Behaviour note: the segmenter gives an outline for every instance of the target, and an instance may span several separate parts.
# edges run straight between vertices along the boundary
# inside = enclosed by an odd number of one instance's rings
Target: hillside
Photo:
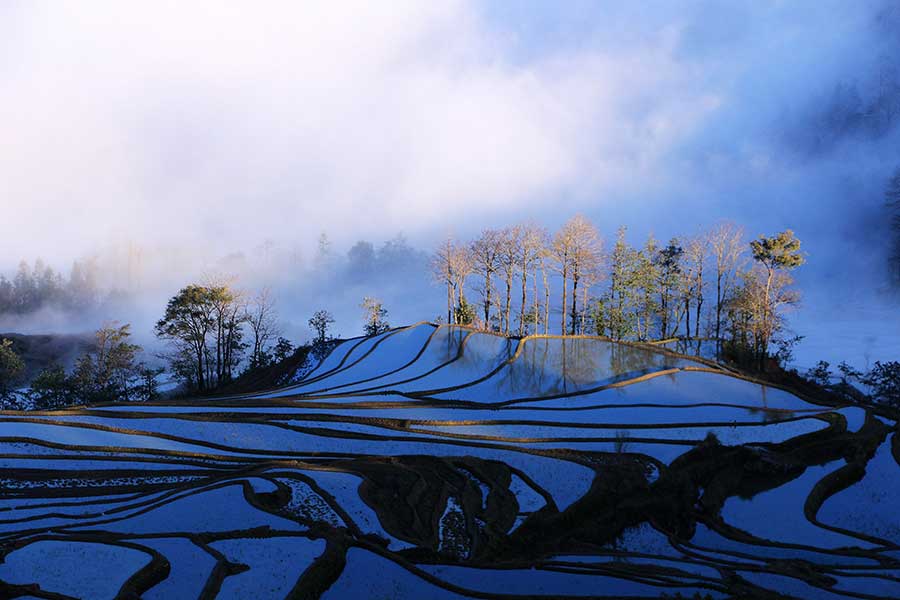
[[[93,349],[95,342],[92,334],[38,334],[0,333],[0,339],[10,339],[17,354],[23,359],[26,369],[24,375],[25,382],[29,382],[39,373],[46,368],[54,364],[59,364],[66,368],[71,368],[78,356]]]
[[[418,324],[376,336],[343,341],[295,386],[211,399],[92,407],[40,413],[1,413],[2,463],[0,597],[40,597],[247,598],[671,597],[770,598],[774,590],[797,598],[900,597],[900,533],[894,505],[900,491],[900,439],[895,421],[858,406],[827,406],[824,399],[763,384],[715,364],[649,345],[615,343],[600,338],[535,336],[519,340],[459,327]]]

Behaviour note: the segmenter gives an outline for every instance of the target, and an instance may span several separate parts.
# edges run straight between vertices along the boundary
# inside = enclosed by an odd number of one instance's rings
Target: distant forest
[[[102,299],[102,294],[97,282],[97,267],[93,261],[74,261],[67,278],[38,258],[31,266],[25,260],[21,261],[14,276],[10,280],[4,275],[0,275],[0,316],[7,314],[23,315],[48,308],[77,311],[89,310],[98,306]]]

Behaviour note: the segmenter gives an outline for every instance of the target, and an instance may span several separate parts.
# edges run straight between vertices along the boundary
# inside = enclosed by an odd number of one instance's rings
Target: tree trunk
[[[668,328],[668,289],[660,293],[661,309],[661,337],[666,339]]]
[[[716,327],[715,331],[716,333],[717,347],[721,337],[721,320],[722,298],[722,274],[717,272],[717,290],[716,313]]]
[[[510,330],[511,301],[512,282],[512,278],[509,274],[505,282],[506,286],[505,313],[505,334],[509,336]]]
[[[697,283],[697,302],[696,307],[695,330],[695,338],[699,338],[700,334],[699,330],[701,317],[701,310],[703,302],[703,263],[701,259],[699,265]]]
[[[448,276],[447,289],[447,323],[451,325],[454,321],[453,316],[453,294],[452,283]]]
[[[586,315],[588,308],[588,292],[589,288],[583,285],[582,290],[583,295],[582,300],[582,306],[580,320],[580,329],[582,334],[584,334],[586,327]]]
[[[485,330],[491,330],[490,321],[491,291],[491,272],[487,271],[485,277],[485,284],[486,289],[485,291],[484,310]]]
[[[541,268],[543,280],[545,301],[544,308],[544,331],[545,335],[549,335],[550,311],[550,288],[547,276],[546,269],[543,259],[541,260]]]
[[[561,335],[565,335],[567,330],[566,324],[567,316],[566,308],[567,306],[567,293],[568,271],[565,265],[562,270],[562,294],[561,317]]]
[[[539,332],[540,315],[539,312],[538,289],[538,269],[537,264],[535,264],[533,274],[533,293],[534,315],[534,332],[535,334]]]
[[[520,317],[519,330],[519,337],[524,336],[525,316],[527,308],[527,265],[523,263],[523,267],[521,276],[522,280]]]
[[[198,374],[198,388],[201,392],[205,390],[204,372],[202,357],[202,352],[198,354]]]
[[[685,337],[690,339],[690,296],[689,294],[685,296]]]
[[[573,287],[572,294],[571,317],[570,335],[576,335],[577,315],[577,296],[579,277],[576,270],[573,274]]]
[[[703,302],[702,291],[697,300],[695,318],[695,339],[700,337],[699,327],[700,329],[701,311]]]

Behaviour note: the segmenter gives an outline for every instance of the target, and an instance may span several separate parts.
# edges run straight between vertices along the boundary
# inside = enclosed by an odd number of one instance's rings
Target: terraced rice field
[[[650,346],[618,344],[594,338],[533,337],[517,341],[456,327],[421,324],[378,336],[344,341],[297,385],[233,398],[0,415],[0,597],[61,598],[330,598],[699,597],[900,598],[900,444],[895,421],[854,406],[823,406],[784,390],[760,385],[709,363]]]

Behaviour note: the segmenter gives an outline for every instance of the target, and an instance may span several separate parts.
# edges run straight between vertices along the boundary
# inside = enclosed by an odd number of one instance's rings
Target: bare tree
[[[456,312],[462,310],[470,316],[471,310],[465,297],[465,291],[466,281],[473,272],[474,265],[470,249],[464,245],[457,245],[454,250],[451,256],[451,267],[453,274],[453,285],[457,297]],[[457,313],[455,323],[463,323],[464,319]],[[465,322],[466,325],[471,319]]]
[[[571,328],[570,333],[574,334],[578,323],[577,296],[578,286],[586,272],[595,267],[599,259],[601,246],[599,234],[593,224],[581,215],[576,215],[564,224],[562,228],[556,233],[550,246],[550,254],[556,270],[562,278],[562,303],[561,331],[564,335],[567,330],[566,326],[568,302],[568,282],[571,277],[573,283],[571,313]]]
[[[715,266],[716,276],[715,339],[721,341],[722,317],[722,311],[737,282],[737,275],[744,258],[745,249],[743,228],[729,222],[722,222],[709,233],[709,241]]]
[[[799,293],[790,287],[794,281],[787,270],[778,269],[770,271],[760,263],[752,268],[739,274],[742,284],[737,288],[728,302],[729,310],[735,314],[732,320],[733,333],[731,338],[742,347],[751,350],[759,368],[764,369],[769,345],[774,335],[782,329],[783,323],[782,309],[796,304],[800,298]]]
[[[501,230],[499,238],[498,256],[506,292],[503,308],[501,329],[507,336],[510,332],[510,325],[513,281],[520,262],[522,231],[518,225]]]
[[[548,255],[556,272],[560,275],[562,281],[561,300],[561,334],[565,335],[567,329],[566,325],[567,317],[566,309],[567,305],[568,281],[572,263],[572,256],[574,249],[574,241],[572,235],[572,230],[569,226],[570,220],[558,231],[554,235],[548,249]],[[549,301],[547,309],[549,312]]]
[[[573,250],[571,260],[571,274],[573,283],[571,313],[571,333],[575,334],[580,314],[580,331],[584,330],[586,310],[590,288],[600,280],[600,265],[602,258],[602,241],[596,228],[589,220],[578,214],[568,224],[572,229]],[[582,308],[579,314],[577,306],[579,284],[583,289]]]
[[[684,245],[683,274],[684,278],[683,287],[684,303],[685,337],[691,337],[691,302],[695,301],[695,312],[694,337],[700,337],[700,324],[706,283],[704,279],[704,268],[710,249],[710,242],[709,237],[701,234],[689,239]]]
[[[461,319],[458,313],[459,309],[467,305],[465,297],[465,286],[467,278],[472,274],[473,264],[471,252],[468,246],[456,243],[453,239],[448,237],[441,244],[432,256],[431,269],[434,280],[447,286],[447,323],[460,323]]]
[[[265,287],[256,294],[246,306],[245,320],[250,328],[253,338],[250,359],[250,369],[257,368],[264,365],[268,360],[265,359],[270,342],[280,336],[281,332],[278,325],[278,318],[275,299],[270,288]]]
[[[431,265],[431,270],[434,280],[438,282],[446,285],[447,297],[447,323],[455,323],[454,312],[455,295],[454,290],[455,279],[454,272],[454,255],[456,251],[456,247],[452,238],[448,237],[440,244],[432,256]]]
[[[519,322],[519,335],[523,336],[525,327],[527,304],[527,291],[529,270],[534,270],[534,295],[533,293],[534,323],[536,329],[539,321],[538,315],[539,303],[537,289],[537,270],[543,250],[546,244],[547,231],[533,224],[521,225],[519,261],[521,288],[521,302]]]
[[[473,266],[473,270],[483,278],[483,286],[481,290],[485,328],[490,328],[490,312],[493,301],[492,295],[493,289],[493,276],[497,272],[500,262],[499,258],[500,252],[500,234],[497,230],[487,229],[471,244],[471,255]]]

